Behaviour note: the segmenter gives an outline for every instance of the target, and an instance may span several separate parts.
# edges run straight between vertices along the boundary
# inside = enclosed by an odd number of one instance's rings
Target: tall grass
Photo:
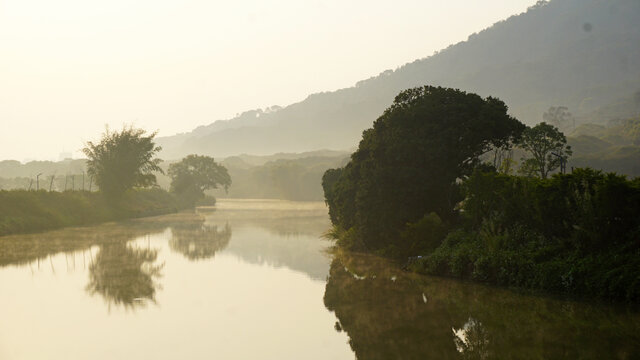
[[[22,190],[0,191],[0,236],[10,234],[36,232],[70,226],[86,225],[129,218],[149,216],[175,212],[181,207],[175,197],[166,191],[159,189],[140,189],[128,191],[120,200],[106,198],[100,193],[81,191],[49,192],[43,191],[28,191]]]

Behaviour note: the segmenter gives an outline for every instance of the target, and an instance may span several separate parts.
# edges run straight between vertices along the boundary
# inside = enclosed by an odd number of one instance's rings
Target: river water
[[[640,314],[633,309],[528,295],[506,290],[447,279],[409,274],[375,256],[337,253],[329,254],[331,243],[320,236],[330,227],[324,203],[258,200],[219,200],[216,208],[103,225],[0,238],[0,359],[355,359],[553,359],[557,358],[640,359]]]

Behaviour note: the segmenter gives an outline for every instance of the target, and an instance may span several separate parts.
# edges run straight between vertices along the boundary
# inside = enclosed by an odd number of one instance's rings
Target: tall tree
[[[345,230],[353,229],[356,239],[370,249],[381,248],[399,240],[399,234],[407,223],[417,221],[427,214],[435,211],[443,220],[452,219],[454,208],[461,199],[457,180],[466,176],[479,164],[479,156],[495,147],[501,147],[513,140],[525,126],[507,114],[507,107],[502,101],[491,97],[484,99],[480,96],[453,89],[426,86],[403,91],[395,99],[394,103],[374,123],[373,128],[365,131],[358,149],[342,172],[328,172],[324,178],[325,195],[330,208],[332,220]]]
[[[93,177],[101,192],[111,196],[120,197],[126,190],[136,187],[147,187],[156,185],[156,177],[153,172],[164,173],[158,164],[162,161],[154,156],[162,149],[153,142],[156,132],[146,135],[146,130],[131,127],[125,127],[119,132],[112,132],[107,128],[99,143],[87,142],[87,146],[82,150],[88,158],[87,165],[87,173]]]
[[[571,147],[567,143],[566,136],[555,127],[544,122],[523,131],[519,146],[531,155],[531,158],[523,159],[523,166],[520,171],[528,175],[536,174],[543,179],[547,178],[549,173],[555,170],[568,160],[572,153]]]
[[[226,168],[215,162],[214,157],[195,155],[191,154],[184,158],[179,162],[170,165],[168,173],[172,180],[171,185],[171,191],[185,197],[190,201],[194,201],[200,198],[204,197],[204,191],[208,189],[215,189],[222,185],[226,191],[231,184],[231,179]]]

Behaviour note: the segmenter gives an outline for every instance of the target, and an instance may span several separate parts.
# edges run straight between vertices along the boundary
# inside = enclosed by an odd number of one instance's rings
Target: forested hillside
[[[511,115],[528,124],[540,122],[544,111],[551,106],[567,106],[579,119],[582,114],[590,114],[588,121],[593,122],[594,110],[606,111],[605,105],[615,103],[622,99],[631,99],[632,104],[622,108],[624,113],[616,116],[630,117],[638,99],[634,95],[640,87],[640,2],[636,0],[554,0],[530,8],[527,12],[506,19],[479,33],[470,35],[468,40],[451,46],[429,57],[418,60],[357,83],[354,87],[311,95],[303,101],[283,108],[276,107],[246,112],[233,119],[200,127],[189,133],[157,139],[164,148],[162,158],[176,159],[190,153],[225,156],[243,153],[268,154],[279,152],[297,152],[321,149],[347,149],[355,146],[362,133],[392,101],[395,94],[404,89],[428,84],[457,88],[487,96],[497,96],[509,106]]]

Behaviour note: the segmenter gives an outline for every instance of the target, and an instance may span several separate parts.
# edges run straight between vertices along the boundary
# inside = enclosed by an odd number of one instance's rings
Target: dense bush
[[[443,244],[413,267],[420,271],[481,281],[494,284],[546,290],[552,292],[591,296],[630,301],[640,301],[640,179],[630,181],[621,176],[587,169],[578,169],[571,174],[554,176],[550,179],[525,178],[478,171],[465,182],[464,226],[448,234]]]

